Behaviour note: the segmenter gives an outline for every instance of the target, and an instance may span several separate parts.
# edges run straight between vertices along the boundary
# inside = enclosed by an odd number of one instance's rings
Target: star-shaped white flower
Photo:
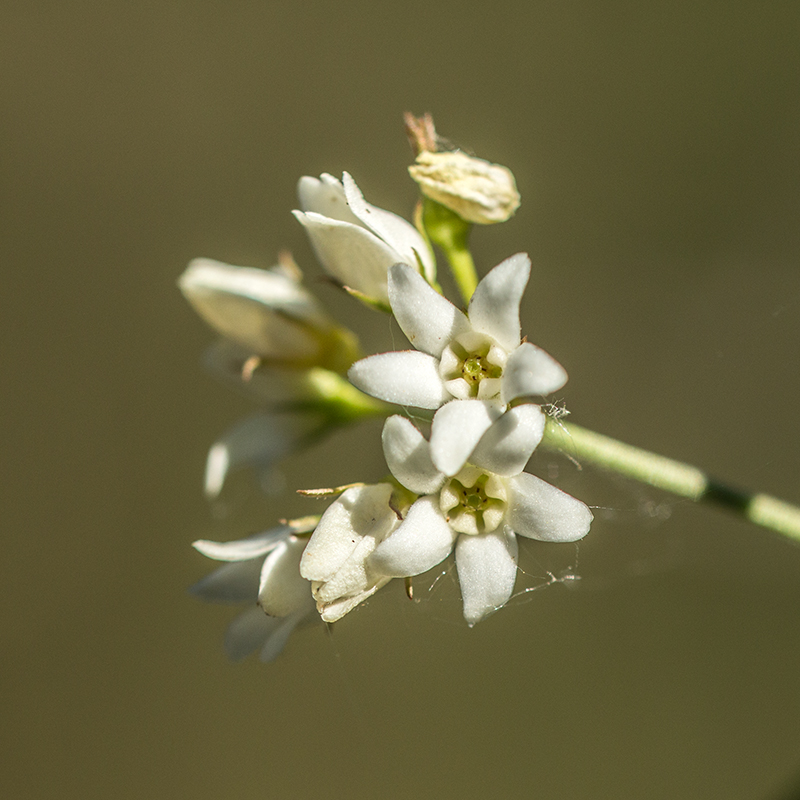
[[[454,548],[465,619],[471,626],[506,603],[514,590],[518,547],[515,535],[551,542],[573,542],[587,534],[593,516],[585,504],[536,477],[521,471],[539,439],[540,409],[533,405],[520,405],[508,411],[487,430],[465,466],[450,478],[435,467],[429,443],[408,419],[396,415],[387,419],[382,436],[386,461],[399,483],[420,496],[411,506],[401,524],[373,549],[366,567],[388,576],[396,577],[420,575],[445,559]]]
[[[529,342],[521,342],[519,305],[530,274],[530,261],[526,254],[517,254],[498,265],[482,279],[472,297],[466,315],[436,291],[417,273],[403,264],[394,264],[389,273],[389,296],[391,307],[400,327],[417,350],[382,353],[360,360],[351,367],[347,375],[354,385],[370,395],[396,404],[427,409],[440,409],[434,418],[431,442],[434,463],[441,472],[453,476],[488,428],[513,400],[552,393],[566,384],[567,372],[547,353]]]
[[[309,542],[300,564],[300,574],[312,583],[312,592],[322,619],[328,623],[338,620],[386,584],[392,578],[369,566],[369,558],[375,549],[398,525],[400,521],[391,506],[393,486],[387,483],[372,485],[361,485],[347,489],[324,513]]]
[[[310,584],[299,575],[299,562],[308,539],[295,535],[310,532],[317,522],[315,518],[306,524],[283,525],[241,540],[226,542],[199,540],[192,545],[202,554],[219,561],[228,562],[191,587],[192,593],[206,601],[238,604],[249,603],[251,607],[233,620],[226,633],[225,646],[230,659],[237,661],[259,649],[261,661],[272,661],[280,653],[293,630],[310,616],[314,609]]]
[[[324,269],[342,284],[381,304],[388,304],[387,271],[391,265],[401,262],[422,270],[429,281],[435,279],[435,266],[429,246],[413,225],[396,215],[367,203],[352,177],[346,171],[341,182],[329,174],[322,174],[319,179],[306,176],[299,180],[298,193],[301,209],[293,212],[295,216],[306,229],[312,245]]]

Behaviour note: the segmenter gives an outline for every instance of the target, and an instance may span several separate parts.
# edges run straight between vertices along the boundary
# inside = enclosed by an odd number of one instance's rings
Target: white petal
[[[393,528],[397,520],[389,505],[392,489],[391,484],[378,484],[351,488],[345,491],[324,513],[303,554],[300,565],[301,575],[308,580],[327,581],[344,563],[357,547],[362,537],[370,536],[379,541]]]
[[[417,494],[432,494],[441,487],[444,477],[434,466],[431,460],[429,443],[411,421],[395,414],[386,420],[382,433],[383,450],[388,467],[396,479],[404,486]]]
[[[263,561],[263,556],[245,561],[237,561],[225,564],[212,572],[189,588],[189,592],[205,602],[228,603],[252,603],[258,592],[259,577]]]
[[[432,461],[436,468],[448,476],[454,476],[470,458],[473,451],[484,434],[490,426],[501,414],[499,406],[481,401],[469,399],[470,400],[454,400],[441,407],[436,413],[433,420],[430,440]]]
[[[432,356],[416,351],[400,351],[374,355],[356,362],[351,367],[348,373],[349,380],[362,391],[375,397],[395,404],[432,409],[437,408],[450,397],[438,372],[438,362]]]
[[[513,533],[499,531],[475,536],[461,534],[456,545],[456,564],[462,596],[464,617],[471,627],[488,614],[504,605],[511,596],[516,578],[517,543]]]
[[[549,394],[563,387],[567,381],[567,373],[559,363],[543,350],[530,343],[523,343],[510,355],[502,376],[502,402],[507,403],[519,397]]]
[[[321,340],[315,330],[326,331],[332,323],[315,299],[299,284],[280,272],[228,265],[209,259],[194,259],[179,279],[179,286],[184,295],[204,320],[224,336],[260,355],[281,360],[314,359],[320,354]]]
[[[307,541],[292,537],[278,545],[265,559],[260,575],[260,583],[258,591],[258,602],[264,612],[271,616],[284,617],[304,608],[313,608],[310,583],[301,576],[299,570],[300,559]]]
[[[405,519],[395,531],[379,545],[370,557],[369,564],[375,571],[395,577],[413,576],[426,571],[445,559],[451,551],[457,534],[447,523],[438,505],[438,496],[426,496],[420,498],[411,506]]]
[[[327,604],[343,597],[350,597],[370,589],[376,584],[376,576],[367,569],[366,561],[376,547],[377,543],[390,528],[386,528],[379,536],[368,535],[358,538],[357,534],[352,534],[356,541],[355,546],[345,559],[328,578],[323,581],[315,582],[313,586],[313,595],[318,604]]]
[[[267,616],[257,607],[253,607],[236,617],[228,626],[225,637],[225,650],[232,661],[241,661],[258,648],[262,648],[271,635],[281,624],[281,620]]]
[[[305,228],[318,259],[327,272],[341,283],[383,303],[388,303],[387,272],[391,265],[401,260],[401,255],[365,228],[346,222],[337,221],[312,212],[306,213],[294,211],[295,216]]]
[[[213,559],[223,561],[242,561],[252,559],[266,554],[291,535],[291,529],[285,525],[281,525],[264,532],[259,533],[243,539],[226,542],[218,542],[206,540],[196,540],[192,546],[202,554]]]
[[[519,310],[521,299],[529,278],[531,265],[527,254],[521,253],[510,257],[494,268],[481,280],[469,304],[468,317],[473,328],[494,338],[502,346],[509,352],[520,344],[520,331]]]
[[[545,416],[540,407],[533,404],[524,404],[508,410],[486,431],[469,459],[470,463],[495,474],[505,476],[512,476],[520,473],[543,437],[545,426]]]
[[[407,265],[401,263],[392,266],[389,271],[389,298],[392,310],[401,328],[411,343],[416,349],[437,357],[441,356],[444,349],[453,338],[470,330],[466,316],[449,301],[433,289],[420,274]]]
[[[279,624],[269,634],[266,641],[262,647],[259,656],[260,661],[268,663],[274,660],[281,652],[285,646],[288,639],[300,622],[309,614],[313,607],[307,610],[299,611],[287,617],[279,619]]]
[[[427,278],[431,280],[435,277],[435,268],[430,248],[415,227],[397,215],[369,204],[364,200],[363,195],[351,176],[345,171],[343,179],[344,192],[350,209],[359,220],[396,251],[400,255],[399,259],[416,268],[418,263],[417,255],[422,263],[422,268]]]
[[[363,225],[349,208],[345,196],[344,188],[338,180],[325,172],[320,179],[307,176],[302,177],[298,183],[298,194],[301,210],[305,212],[313,212],[337,220],[359,226]]]
[[[302,446],[324,423],[318,416],[307,413],[276,413],[256,415],[248,418],[231,428],[211,448],[207,457],[205,477],[205,492],[210,498],[219,495],[229,471],[246,466],[253,466],[266,470],[275,464],[279,459]]]
[[[508,480],[508,486],[510,490],[509,507],[506,518],[507,523],[517,534],[538,540],[556,542],[572,542],[580,539],[588,533],[593,516],[589,509],[585,504],[548,483],[530,474],[523,473]]]

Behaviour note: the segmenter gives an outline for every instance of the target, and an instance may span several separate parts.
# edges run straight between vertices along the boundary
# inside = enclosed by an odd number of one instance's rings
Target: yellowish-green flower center
[[[488,337],[473,333],[469,333],[452,340],[443,353],[440,362],[440,373],[448,389],[454,397],[461,399],[478,398],[484,400],[492,399],[499,394],[500,384],[506,359],[506,353]]]
[[[493,531],[500,525],[507,509],[507,496],[505,486],[502,480],[496,476],[468,465],[443,486],[440,496],[440,506],[452,528],[462,533],[477,534]]]

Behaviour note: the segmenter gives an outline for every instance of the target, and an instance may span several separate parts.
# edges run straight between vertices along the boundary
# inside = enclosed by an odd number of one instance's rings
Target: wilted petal
[[[420,497],[411,507],[405,519],[396,530],[377,547],[370,557],[369,565],[376,571],[394,577],[414,576],[428,570],[446,558],[451,551],[457,534],[448,524],[439,508],[438,497],[434,496]]]
[[[470,322],[474,329],[492,337],[508,352],[519,346],[521,336],[520,331],[519,310],[522,297],[530,275],[531,263],[527,255],[522,252],[507,259],[493,269],[480,281],[470,302],[468,313]]]
[[[572,542],[580,539],[588,533],[593,516],[589,509],[585,504],[548,483],[530,474],[523,473],[508,480],[509,492],[509,507],[506,518],[507,523],[517,534],[538,540],[556,542]]]
[[[302,446],[315,433],[325,424],[319,416],[306,412],[290,413],[256,414],[239,423],[229,430],[211,448],[207,457],[205,477],[205,492],[210,497],[215,497],[219,494],[230,471],[247,465],[267,469],[284,456]]]
[[[227,563],[212,572],[190,587],[189,592],[205,602],[224,603],[239,603],[252,602],[258,591],[259,579],[263,557],[259,557],[250,560]]]
[[[419,183],[422,193],[452,210],[466,221],[482,224],[490,224],[507,220],[519,206],[520,200],[512,173],[506,168],[458,151],[437,152],[421,151],[417,157],[415,164],[408,168],[412,178]]]
[[[394,261],[403,261],[416,268],[419,261],[427,278],[432,281],[435,277],[435,268],[430,248],[416,228],[404,219],[395,214],[371,205],[364,200],[363,195],[351,176],[345,171],[342,181],[348,205],[354,215],[380,238],[396,251],[399,257]]]
[[[431,459],[429,443],[411,421],[395,414],[386,420],[382,433],[382,441],[384,454],[388,467],[396,479],[404,486],[417,494],[432,494],[441,487],[444,477],[434,466]]]
[[[294,215],[305,228],[318,258],[325,270],[342,284],[358,291],[370,298],[388,304],[387,272],[390,266],[398,261],[398,253],[367,229],[357,225],[328,218],[312,212],[306,213],[294,211]]]
[[[437,408],[450,397],[438,372],[438,362],[430,355],[416,351],[399,351],[378,354],[365,358],[353,364],[348,373],[349,380],[360,390],[377,398],[396,404],[431,409]]]
[[[430,443],[432,461],[436,468],[447,476],[454,476],[470,458],[473,451],[488,428],[501,414],[501,410],[496,405],[477,400],[454,400],[440,407],[433,419]]]
[[[179,279],[179,288],[202,318],[224,336],[260,355],[284,361],[315,360],[321,352],[324,333],[330,329],[332,323],[315,299],[298,283],[277,270],[265,270],[228,265],[214,260],[201,258],[192,261]]]
[[[301,557],[307,541],[291,537],[281,542],[274,550],[269,553],[263,563],[258,590],[258,602],[264,612],[271,616],[284,617],[304,608],[310,611],[313,607],[310,583],[300,575],[299,566]]]
[[[473,536],[461,535],[456,544],[456,565],[462,596],[464,617],[471,627],[488,614],[504,605],[511,596],[516,578],[516,567],[518,547],[513,533],[507,530]]]
[[[262,556],[274,549],[279,543],[291,535],[292,529],[285,525],[282,525],[243,539],[226,542],[218,542],[207,540],[196,540],[192,546],[199,552],[209,558],[222,561],[244,561]]]
[[[505,367],[502,379],[502,402],[507,403],[519,397],[546,395],[563,387],[567,381],[567,373],[559,363],[543,350],[530,343],[522,343],[511,355]]]
[[[353,553],[363,537],[371,537],[380,542],[395,525],[398,520],[389,505],[393,487],[389,483],[348,488],[324,513],[304,552],[300,564],[301,575],[308,580],[328,581]]]
[[[400,263],[392,266],[389,272],[389,298],[392,309],[400,327],[415,348],[436,357],[440,357],[444,349],[453,338],[470,330],[469,322],[464,314],[445,298],[433,289],[420,274],[407,265]]]
[[[492,424],[481,439],[469,459],[471,463],[489,472],[503,476],[512,476],[520,473],[543,437],[545,426],[545,416],[540,407],[533,404],[525,404],[510,409]]]

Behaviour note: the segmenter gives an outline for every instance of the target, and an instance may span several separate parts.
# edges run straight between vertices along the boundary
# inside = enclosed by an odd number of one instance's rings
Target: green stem
[[[446,257],[459,291],[465,303],[468,304],[474,292],[478,282],[475,266],[468,244],[469,233],[472,226],[452,211],[428,198],[424,198],[422,215],[423,227],[430,240],[442,250]]]
[[[730,487],[712,478],[696,467],[631,446],[571,423],[548,419],[542,445],[565,453],[585,463],[589,463],[694,501],[721,505],[743,516],[752,523],[768,528],[800,542],[800,508],[765,494],[753,493]]]

